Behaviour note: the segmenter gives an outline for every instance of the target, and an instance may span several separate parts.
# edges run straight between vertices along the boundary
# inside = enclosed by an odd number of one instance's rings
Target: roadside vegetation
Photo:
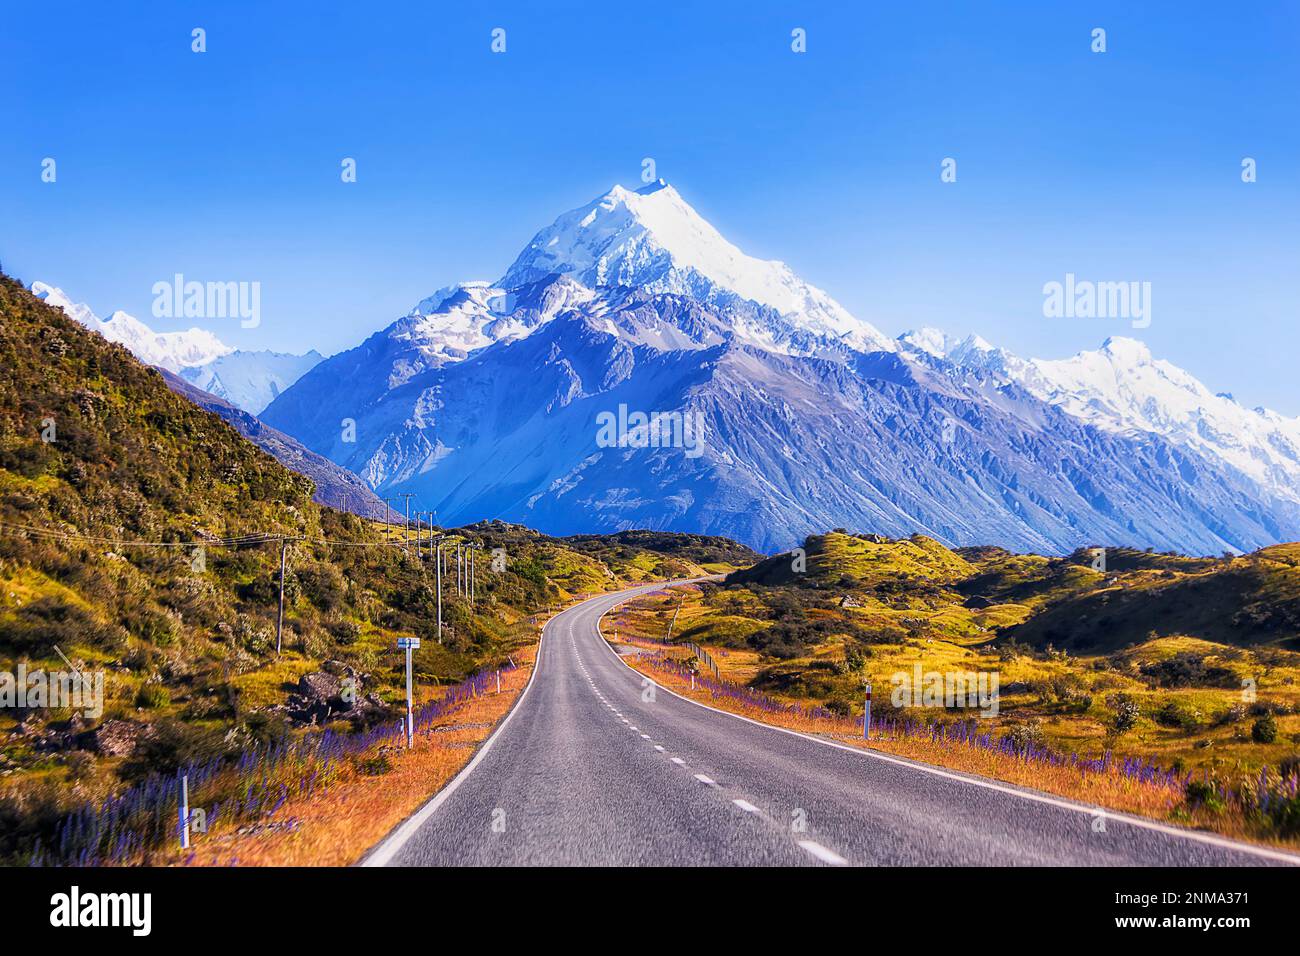
[[[174,840],[178,774],[192,775],[194,805],[223,806],[225,822],[256,826],[346,774],[383,770],[405,707],[404,660],[397,639],[420,637],[414,657],[415,697],[436,724],[449,695],[456,711],[480,698],[485,675],[513,674],[536,640],[542,616],[582,595],[648,580],[706,573],[697,560],[727,571],[754,557],[731,543],[699,536],[588,536],[569,542],[496,521],[457,529],[423,529],[419,557],[414,534],[314,504],[311,481],[286,469],[213,415],[171,392],[157,371],[37,300],[12,279],[0,277],[0,539],[0,674],[76,671],[104,675],[102,712],[40,706],[0,706],[0,862],[136,861]],[[453,558],[442,582],[443,631],[438,641],[436,576],[427,545],[432,530],[454,544],[475,542],[475,600],[456,592]],[[282,547],[285,556],[283,632],[276,652]]]
[[[1125,809],[1263,839],[1300,840],[1300,646],[1292,616],[1300,590],[1300,547],[1279,546],[1244,556],[1196,558],[1108,548],[1104,573],[1090,550],[1055,559],[988,548],[950,550],[923,536],[897,540],[835,532],[809,538],[799,553],[776,556],[712,584],[673,589],[626,605],[606,621],[605,634],[639,646],[642,664],[689,688],[689,671],[710,698],[806,729],[856,739],[861,736],[864,684],[873,684],[873,715],[883,748]],[[898,674],[913,678],[918,664],[922,673],[997,673],[999,698],[995,717],[970,706],[918,707],[910,696],[892,700]],[[687,645],[698,644],[719,668],[717,688],[705,688],[713,677]],[[1118,794],[1134,786],[1146,797],[1117,799],[1101,782],[1113,773]]]

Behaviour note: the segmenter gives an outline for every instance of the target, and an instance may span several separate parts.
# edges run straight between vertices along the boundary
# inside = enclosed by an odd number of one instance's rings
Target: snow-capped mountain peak
[[[570,275],[589,288],[628,286],[649,292],[688,295],[710,304],[738,297],[775,309],[793,328],[865,350],[892,350],[894,344],[868,323],[858,320],[823,291],[799,279],[786,264],[775,260],[760,260],[746,255],[692,208],[671,185],[661,180],[635,191],[616,185],[598,199],[565,213],[535,235],[498,284],[509,289],[556,274]]]
[[[254,415],[260,414],[270,403],[308,371],[324,359],[315,349],[301,355],[268,351],[245,351],[237,350],[200,366],[185,368],[180,373],[182,378],[209,393],[225,400]]]
[[[145,323],[122,310],[116,310],[102,321],[85,303],[76,303],[60,288],[38,281],[31,285],[32,293],[49,304],[60,307],[69,317],[111,341],[122,345],[143,362],[165,369],[253,414],[258,414],[277,396],[323,358],[313,350],[303,356],[263,351],[239,351],[223,343],[215,334],[197,327],[175,332],[155,332]]]
[[[1101,349],[1109,358],[1114,365],[1134,366],[1150,363],[1152,359],[1152,355],[1147,345],[1139,340],[1127,337],[1108,337],[1103,343]]]
[[[504,340],[522,338],[564,310],[588,305],[597,296],[594,291],[567,277],[562,276],[534,286],[508,288],[505,284],[474,280],[446,287],[420,301],[409,313],[385,331],[393,345],[409,347],[419,354],[419,363],[404,363],[403,378],[421,368],[463,359],[472,352]]]
[[[31,290],[36,297],[53,306],[59,307],[71,318],[85,325],[93,327],[100,321],[86,303],[75,303],[59,288],[37,280],[31,285]]]
[[[1016,377],[1023,361],[1005,350],[994,346],[978,335],[972,334],[962,338],[949,335],[937,329],[926,327],[899,335],[898,340],[905,350],[922,352],[947,361],[961,368],[986,372],[1003,379]]]
[[[1229,395],[1214,393],[1190,373],[1168,361],[1154,358],[1146,343],[1127,337],[1109,337],[1097,350],[1085,350],[1063,360],[1023,359],[972,336],[960,341],[935,329],[922,329],[899,336],[903,346],[942,358],[961,368],[976,369],[993,375],[996,380],[1018,383],[1036,397],[1058,407],[1075,418],[1105,430],[1122,434],[1154,434],[1211,454],[1284,498],[1300,501],[1300,419],[1290,419],[1265,409],[1246,410]]]
[[[1059,362],[1025,360],[976,336],[921,329],[889,342],[779,263],[751,259],[726,240],[662,180],[636,191],[617,186],[538,232],[498,283],[470,282],[439,290],[389,327],[310,371],[269,406],[263,417],[380,489],[416,492],[456,521],[508,516],[558,534],[598,527],[651,527],[733,534],[760,547],[784,547],[804,533],[840,523],[890,533],[921,531],[955,542],[1068,550],[1091,541],[1143,543],[1206,553],[1276,542],[1300,527],[1300,424],[1246,412],[1128,338]],[[708,421],[709,446],[699,459],[643,456],[600,444],[594,425],[603,411],[626,408],[697,410]],[[338,421],[357,415],[357,442],[341,440]],[[879,348],[895,355],[853,355]]]
[[[910,330],[897,337],[903,345],[939,358],[947,358],[950,350],[956,345],[954,338],[940,330],[930,327],[925,327],[918,329]]]
[[[203,365],[234,351],[213,334],[203,329],[193,328],[186,331],[156,333],[143,322],[121,310],[114,311],[107,320],[102,320],[84,303],[75,303],[59,288],[37,280],[31,287],[34,294],[49,304],[58,306],[70,317],[114,342],[121,344],[143,361],[177,373],[186,368]]]

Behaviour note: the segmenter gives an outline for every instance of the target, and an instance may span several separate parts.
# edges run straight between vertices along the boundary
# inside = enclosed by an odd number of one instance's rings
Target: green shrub
[[[1196,709],[1180,702],[1171,700],[1162,705],[1153,716],[1156,721],[1162,725],[1181,729],[1188,732],[1193,732],[1201,727],[1203,720],[1203,715]]]
[[[1043,742],[1042,720],[1035,719],[1025,723],[1015,724],[1004,733],[1002,739],[1009,742],[1017,752],[1024,752],[1030,745],[1041,746]]]
[[[349,646],[353,644],[360,638],[362,629],[359,623],[353,619],[335,616],[326,620],[325,625],[326,629],[337,643],[344,646]]]
[[[1190,781],[1185,788],[1185,800],[1188,806],[1192,808],[1202,807],[1213,813],[1220,813],[1225,807],[1224,802],[1220,796],[1217,788],[1211,781]]]
[[[1253,723],[1251,731],[1251,737],[1256,743],[1271,744],[1277,740],[1277,726],[1276,721],[1272,713],[1266,713]]]
[[[249,618],[241,616],[236,622],[233,630],[234,638],[238,646],[255,655],[263,655],[268,653],[275,647],[275,637],[271,627],[259,625]]]
[[[297,569],[296,574],[304,596],[315,606],[323,612],[333,612],[343,604],[346,596],[346,582],[341,571],[333,565],[321,563],[303,565]]]
[[[131,759],[124,764],[120,772],[124,779],[136,780],[154,773],[166,776],[175,774],[180,768],[192,764],[202,764],[214,758],[228,756],[231,750],[225,742],[223,732],[188,724],[168,718],[153,721],[151,732],[140,740]]]
[[[1136,727],[1141,713],[1140,708],[1136,700],[1126,693],[1117,693],[1108,698],[1107,702],[1114,712],[1111,722],[1111,728],[1115,734],[1120,735],[1127,733]]]
[[[364,775],[371,776],[383,775],[392,771],[392,765],[386,753],[382,753],[359,760],[357,764],[358,771]]]
[[[159,682],[149,681],[139,687],[135,700],[136,706],[147,709],[158,709],[169,706],[171,702],[170,691]]]
[[[1236,678],[1233,672],[1226,668],[1206,664],[1206,656],[1185,650],[1166,659],[1142,665],[1139,672],[1160,687],[1212,687],[1235,686]]]

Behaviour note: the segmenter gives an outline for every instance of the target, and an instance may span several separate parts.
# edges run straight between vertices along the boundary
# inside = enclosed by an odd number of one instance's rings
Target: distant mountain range
[[[1196,553],[1245,551],[1300,537],[1300,421],[1219,396],[1133,339],[1109,338],[1101,349],[1059,361],[1022,359],[973,336],[957,340],[929,328],[891,339],[779,263],[753,259],[730,243],[661,180],[635,192],[618,186],[539,231],[497,282],[472,281],[442,289],[358,346],[302,370],[307,355],[269,384],[270,358],[246,361],[195,329],[166,344],[197,380],[242,394],[250,406],[272,395],[260,418],[360,477],[381,495],[411,491],[447,525],[498,517],[559,534],[644,528],[726,535],[765,551],[781,550],[834,526],[897,536],[921,532],[949,545],[992,544],[1028,551],[1062,554],[1084,545],[1123,544]],[[702,453],[649,441],[635,414],[686,414],[703,425]],[[601,442],[601,423],[619,415],[634,426],[615,443]],[[132,349],[163,348],[142,335]]]
[[[1039,398],[1066,411],[1075,418],[1114,433],[1136,435],[1151,432],[1215,458],[1286,500],[1296,500],[1300,482],[1300,419],[1288,418],[1264,408],[1245,409],[1229,394],[1213,394],[1191,374],[1166,361],[1154,359],[1145,344],[1129,338],[1109,338],[1098,351],[1086,351],[1064,361],[1023,360],[974,336],[955,342],[936,330],[926,329],[899,337],[903,345],[943,358],[964,370],[986,373],[997,381],[1018,383]]]
[[[931,329],[890,339],[778,263],[748,258],[698,215],[671,186],[658,182],[635,192],[617,186],[538,232],[500,279],[445,288],[357,347],[321,362],[266,408],[264,418],[386,493],[411,491],[448,522],[499,516],[558,533],[643,527],[725,534],[769,552],[836,525],[893,535],[923,532],[951,545],[986,543],[1059,554],[1085,544],[1121,543],[1201,553],[1251,549],[1300,535],[1300,423],[1264,410],[1246,410],[1125,338],[1059,363],[1020,359],[977,338],[955,341]],[[706,448],[697,459],[676,448],[598,445],[599,420],[620,410],[701,414]]]
[[[39,281],[32,284],[32,292],[50,305],[61,307],[66,314],[112,341],[124,345],[140,360],[178,375],[199,388],[253,414],[259,413],[285,389],[323,358],[314,350],[302,355],[260,351],[241,351],[226,345],[210,332],[194,327],[187,331],[158,333],[136,318],[119,310],[103,321],[86,304],[73,302],[60,288]]]

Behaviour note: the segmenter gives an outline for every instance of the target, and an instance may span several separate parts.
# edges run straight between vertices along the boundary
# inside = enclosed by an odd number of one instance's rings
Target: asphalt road
[[[1253,849],[1224,839],[1108,813],[1099,832],[1095,809],[1046,795],[822,742],[730,716],[682,699],[627,668],[598,634],[598,621],[612,607],[655,586],[596,597],[556,616],[545,628],[536,672],[521,701],[461,774],[369,853],[364,865],[434,866],[573,865],[1127,865],[1281,865],[1300,862],[1299,856]]]

